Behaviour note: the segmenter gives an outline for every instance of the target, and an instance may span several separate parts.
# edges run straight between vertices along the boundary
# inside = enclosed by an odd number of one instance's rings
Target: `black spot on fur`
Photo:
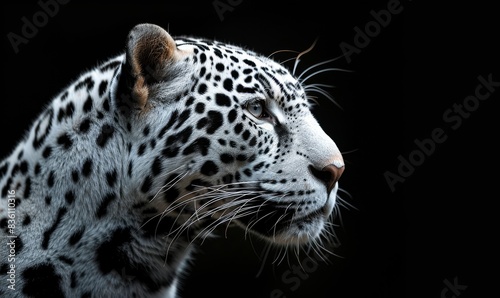
[[[202,83],[198,86],[198,90],[197,90],[200,95],[202,95],[206,93],[207,89],[207,85]]]
[[[0,229],[6,229],[8,225],[8,220],[10,220],[6,217],[1,219],[0,220]]]
[[[233,83],[232,79],[227,78],[227,79],[224,80],[223,85],[224,89],[231,92],[233,89]]]
[[[149,125],[146,125],[143,130],[143,136],[146,137],[149,135],[150,129]]]
[[[34,168],[34,174],[37,175],[40,173],[41,169],[41,165],[38,163],[37,162]],[[1,180],[1,176],[0,178]]]
[[[108,124],[106,124],[102,126],[101,131],[99,135],[96,140],[96,144],[100,147],[104,147],[112,136],[113,136],[114,132],[114,127]]]
[[[26,226],[30,224],[31,222],[31,217],[28,215],[26,215],[23,220],[22,223],[23,226]]]
[[[204,67],[203,66],[200,70],[199,75],[199,77],[203,77],[204,76],[206,72],[206,68]]]
[[[191,126],[187,126],[186,128],[179,132],[168,137],[165,142],[165,147],[162,152],[164,156],[169,157],[169,158],[177,156],[177,155],[179,151],[179,144],[184,144],[188,141],[190,136],[191,136],[193,130]]]
[[[204,117],[200,119],[199,119],[197,123],[196,128],[197,129],[199,130],[207,125],[208,121],[209,120],[205,117]]]
[[[66,118],[70,118],[73,116],[75,108],[73,103],[71,102],[69,102],[64,109],[64,107],[60,107],[57,117],[58,122],[60,122]]]
[[[200,170],[200,173],[207,176],[212,176],[218,173],[219,169],[218,167],[213,161],[209,160],[202,165],[202,166]]]
[[[228,114],[228,119],[229,123],[233,123],[236,119],[237,115],[237,111],[234,109],[232,109]]]
[[[234,133],[236,134],[240,134],[243,128],[243,127],[242,123],[239,123],[235,125],[234,129]]]
[[[228,107],[231,105],[231,101],[229,97],[226,95],[222,93],[217,93],[215,96],[215,100],[218,106],[224,106]]]
[[[91,76],[88,77],[76,84],[74,90],[77,91],[82,88],[86,87],[89,91],[93,88],[94,84],[94,82]]]
[[[234,157],[232,155],[225,153],[224,153],[220,155],[220,160],[224,163],[228,164],[234,162]]]
[[[222,52],[217,48],[212,48],[213,51],[215,55],[221,59],[223,59],[224,58]],[[220,62],[219,64],[221,64]]]
[[[210,140],[204,137],[201,137],[195,140],[183,150],[183,155],[188,155],[197,152],[201,152],[202,156],[206,156],[208,154],[208,150],[210,145]]]
[[[217,63],[216,66],[217,71],[222,72],[224,71],[225,67],[223,63]]]
[[[41,117],[41,119],[37,124],[35,128],[35,135],[33,141],[33,145],[34,149],[39,149],[44,142],[46,138],[51,130],[52,126],[52,120],[54,112],[53,109],[48,109]],[[41,131],[42,123],[46,127],[44,131]]]
[[[258,164],[253,167],[253,170],[256,171],[260,170],[265,164],[266,163],[262,162]]]
[[[141,143],[143,144],[139,145],[137,152],[138,156],[142,156],[144,153],[147,146],[147,144],[145,143]]]
[[[29,198],[31,194],[31,181],[30,177],[27,177],[25,181],[25,185],[24,194],[23,193],[24,198]]]
[[[109,112],[110,110],[109,100],[107,99],[106,98],[103,102],[102,108],[106,111]]]
[[[101,98],[104,94],[106,90],[108,85],[108,81],[106,80],[103,81],[99,84],[98,93]]]
[[[195,100],[196,99],[192,96],[190,96],[186,101],[186,107],[187,107],[193,104]]]
[[[52,148],[49,146],[45,147],[45,148],[42,153],[43,158],[47,158],[51,155],[52,151]]]
[[[195,112],[200,113],[198,114],[202,114],[205,110],[205,104],[200,102],[196,104],[195,108]]]
[[[11,174],[9,174],[13,177],[16,175],[19,170],[19,165],[17,164],[15,164],[11,171]]]
[[[169,120],[165,126],[160,130],[160,132],[158,136],[160,138],[162,138],[165,133],[169,130],[176,121],[176,120],[178,117],[178,112],[176,109],[172,114]]]
[[[71,246],[73,246],[78,243],[81,239],[85,231],[85,227],[84,227],[79,230],[75,232],[70,236],[68,240],[68,244]]]
[[[236,87],[237,92],[242,93],[249,93],[251,94],[255,93],[255,89],[254,88],[246,87],[240,84]]]
[[[127,173],[130,178],[132,175],[133,166],[133,162],[131,159],[129,162]]]
[[[43,263],[27,268],[22,272],[22,276],[25,282],[22,291],[26,295],[32,297],[50,297],[55,298],[64,297],[61,287],[61,276],[58,275],[53,265],[49,263]]]
[[[207,54],[201,53],[199,57],[200,57],[200,62],[203,63],[205,62],[207,58],[206,55]]]
[[[66,150],[70,148],[72,146],[73,142],[70,137],[70,136],[66,133],[61,135],[57,138],[57,143],[60,145]]]
[[[67,98],[69,94],[68,90],[67,92],[66,90],[61,96],[60,98],[61,102],[64,102]]]
[[[107,213],[107,209],[110,203],[116,199],[116,194],[114,193],[108,193],[107,195],[103,197],[100,204],[97,209],[96,215],[99,219],[106,215]]]
[[[148,175],[144,180],[142,185],[141,188],[141,192],[146,193],[149,191],[152,185],[152,181],[151,176]]]
[[[109,187],[114,187],[115,184],[117,179],[117,172],[115,168],[114,170],[106,173],[106,180]]]
[[[188,110],[183,111],[179,116],[177,120],[178,122],[175,128],[176,129],[177,129],[182,126],[183,123],[189,118],[190,114],[190,109],[186,109]]]
[[[96,250],[96,261],[102,274],[106,275],[107,274],[114,270],[117,272],[121,272],[125,264],[129,264],[130,260],[123,250],[123,246],[128,243],[132,240],[130,229],[126,228],[118,228],[113,231],[110,238],[102,243]]]
[[[257,144],[257,140],[255,136],[249,141],[248,145],[249,143],[249,146],[253,147],[254,146]]]
[[[87,118],[85,119],[80,123],[79,130],[81,133],[85,133],[89,130],[91,122],[91,120]]]
[[[20,165],[20,168],[21,174],[25,175],[28,171],[29,167],[27,162],[26,161],[22,161]]]
[[[244,169],[243,172],[247,177],[251,177],[252,173],[252,172],[251,170],[247,168],[248,169]]]
[[[54,171],[51,171],[49,174],[49,175],[47,179],[47,186],[50,188],[52,188],[54,184]]]
[[[59,208],[56,219],[55,220],[51,227],[44,232],[43,237],[42,246],[41,244],[42,249],[46,250],[48,247],[49,242],[52,234],[57,228],[61,221],[63,216],[66,214],[67,210],[66,208],[62,207],[63,208]]]
[[[75,184],[76,183],[79,181],[79,174],[77,170],[73,170],[71,173],[72,180]]]
[[[243,140],[246,140],[244,141],[248,140],[248,139],[250,136],[250,132],[249,130],[245,130],[242,135]]]
[[[85,177],[89,177],[92,171],[92,161],[89,157],[88,159],[86,159],[83,165],[82,170],[82,175]]]
[[[91,111],[93,106],[93,101],[91,97],[92,96],[88,96],[85,102],[84,103],[83,108],[83,112],[87,113]]]
[[[247,59],[244,59],[243,62],[248,65],[252,67],[255,67],[256,65],[254,62]]]
[[[223,114],[217,111],[208,111],[207,115],[209,120],[209,123],[206,128],[207,134],[212,134],[216,132],[223,124]]]
[[[72,204],[74,202],[75,196],[73,192],[71,191],[67,191],[65,194],[65,199],[68,204]]]
[[[157,156],[154,160],[152,164],[151,169],[153,176],[157,176],[162,170],[162,160],[161,158]]]

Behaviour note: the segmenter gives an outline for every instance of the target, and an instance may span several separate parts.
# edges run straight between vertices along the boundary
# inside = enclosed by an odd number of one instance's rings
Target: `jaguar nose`
[[[327,189],[327,193],[330,194],[331,190],[332,190],[342,174],[345,168],[344,164],[340,162],[336,162],[323,167],[320,171],[311,165],[309,167],[312,174],[317,178],[324,183]]]

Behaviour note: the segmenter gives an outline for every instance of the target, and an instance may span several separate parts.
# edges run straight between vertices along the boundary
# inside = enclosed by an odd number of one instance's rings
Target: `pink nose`
[[[327,187],[327,192],[330,193],[341,176],[344,171],[345,167],[343,164],[340,168],[335,165],[331,164],[327,166],[325,166],[322,170],[322,171],[328,173],[329,177],[327,175],[327,179],[324,181]]]
[[[341,165],[331,164],[324,167],[320,170],[318,170],[311,165],[310,164],[309,168],[312,174],[317,178],[324,183],[327,189],[327,193],[329,194],[341,176],[345,168],[343,164]]]

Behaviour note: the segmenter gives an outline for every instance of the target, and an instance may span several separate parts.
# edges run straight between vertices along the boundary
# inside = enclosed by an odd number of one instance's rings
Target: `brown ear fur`
[[[132,89],[132,97],[139,107],[145,107],[149,96],[149,84],[159,81],[161,77],[161,71],[171,63],[176,60],[176,45],[173,39],[165,30],[158,26],[150,24],[141,24],[134,27],[129,34],[128,38],[126,58],[129,65],[130,74],[133,80]]]

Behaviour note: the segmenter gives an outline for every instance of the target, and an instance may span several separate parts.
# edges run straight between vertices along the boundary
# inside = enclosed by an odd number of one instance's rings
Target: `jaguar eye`
[[[261,118],[264,112],[264,101],[260,100],[258,101],[254,101],[248,104],[247,105],[247,109],[250,114],[257,118]]]
[[[246,108],[250,114],[256,118],[261,119],[270,117],[266,111],[265,105],[265,101],[263,100],[257,100],[251,102],[246,105]]]

